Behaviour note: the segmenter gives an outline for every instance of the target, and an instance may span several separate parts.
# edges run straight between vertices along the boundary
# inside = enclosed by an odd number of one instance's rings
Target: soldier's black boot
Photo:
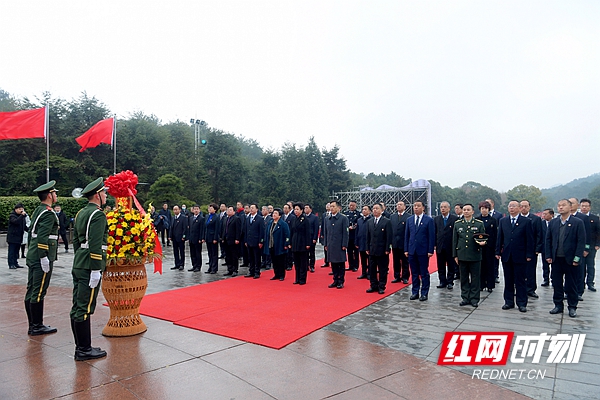
[[[74,321],[75,333],[77,340],[77,345],[74,357],[76,361],[82,361],[104,357],[108,354],[99,348],[93,348],[91,345],[91,326],[90,319],[80,322]]]
[[[51,334],[57,332],[57,328],[51,328],[53,327],[43,325],[43,301],[36,303],[30,303],[30,310],[32,321],[32,326],[31,331],[29,334],[33,336],[40,335]]]
[[[31,315],[30,306],[30,302],[27,300],[25,300],[24,303],[27,316],[28,320],[28,334],[31,335],[32,331],[33,324]]]

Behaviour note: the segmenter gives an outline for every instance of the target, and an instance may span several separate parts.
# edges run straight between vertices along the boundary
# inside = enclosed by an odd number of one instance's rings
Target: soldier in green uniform
[[[456,221],[453,230],[453,256],[460,269],[461,295],[462,300],[460,306],[470,305],[477,307],[480,300],[480,278],[482,254],[482,248],[485,244],[485,227],[482,221],[473,218],[474,208],[472,204],[465,204],[463,207],[463,218]]]
[[[89,199],[88,205],[79,211],[75,218],[74,229],[73,247],[75,252],[72,273],[74,286],[73,293],[73,304],[70,314],[71,324],[76,346],[74,360],[81,361],[103,357],[107,355],[106,351],[91,346],[91,324],[90,317],[94,312],[100,284],[101,274],[106,265],[106,255],[108,231],[107,219],[101,207],[106,203],[106,196],[103,178],[100,177],[85,187],[81,194]]]
[[[34,189],[41,202],[31,217],[32,225],[29,231],[26,263],[29,268],[26,294],[24,303],[29,323],[28,335],[43,335],[57,332],[56,328],[43,325],[43,311],[44,299],[52,273],[53,263],[56,259],[59,223],[58,219],[51,206],[58,199],[55,187],[56,182],[53,180]]]

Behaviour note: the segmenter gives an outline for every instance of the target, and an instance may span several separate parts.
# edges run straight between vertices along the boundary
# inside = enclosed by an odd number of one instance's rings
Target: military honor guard
[[[463,218],[456,221],[453,230],[453,256],[460,269],[461,295],[462,300],[460,306],[472,305],[474,307],[478,307],[480,299],[480,278],[482,254],[482,249],[486,244],[488,235],[485,232],[485,227],[482,221],[473,218],[474,208],[472,204],[468,203],[463,205]]]
[[[88,199],[89,203],[77,213],[74,223],[74,236],[73,240],[74,256],[72,273],[74,286],[73,295],[73,304],[70,314],[71,322],[76,348],[74,357],[76,361],[81,361],[105,357],[107,353],[99,348],[91,346],[91,316],[94,312],[99,291],[102,272],[105,270],[107,257],[106,251],[107,247],[108,229],[107,218],[101,207],[106,203],[106,194],[103,178],[101,177],[86,186],[81,194]]]
[[[29,239],[26,263],[29,269],[28,274],[27,289],[24,303],[29,323],[28,334],[34,336],[55,333],[58,329],[43,325],[43,317],[44,299],[49,285],[53,267],[53,263],[57,257],[59,221],[51,206],[57,201],[57,191],[55,187],[56,182],[53,180],[33,190],[41,201],[31,217],[32,224],[29,230]]]

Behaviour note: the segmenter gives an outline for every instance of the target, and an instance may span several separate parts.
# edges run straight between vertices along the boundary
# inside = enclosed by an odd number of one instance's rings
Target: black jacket
[[[23,233],[28,230],[26,223],[25,212],[19,215],[13,210],[9,217],[9,222],[7,234],[7,243],[11,243],[16,244],[16,243],[21,244],[23,239]]]

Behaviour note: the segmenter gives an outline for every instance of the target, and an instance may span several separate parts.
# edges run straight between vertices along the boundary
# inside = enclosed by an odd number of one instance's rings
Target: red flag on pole
[[[97,146],[101,143],[112,145],[114,129],[114,118],[109,118],[98,122],[82,135],[76,138],[77,143],[83,147],[79,150],[82,152],[88,148],[92,148]]]
[[[0,112],[0,140],[38,138],[46,138],[46,117],[46,108],[43,107],[38,109],[9,112]]]

